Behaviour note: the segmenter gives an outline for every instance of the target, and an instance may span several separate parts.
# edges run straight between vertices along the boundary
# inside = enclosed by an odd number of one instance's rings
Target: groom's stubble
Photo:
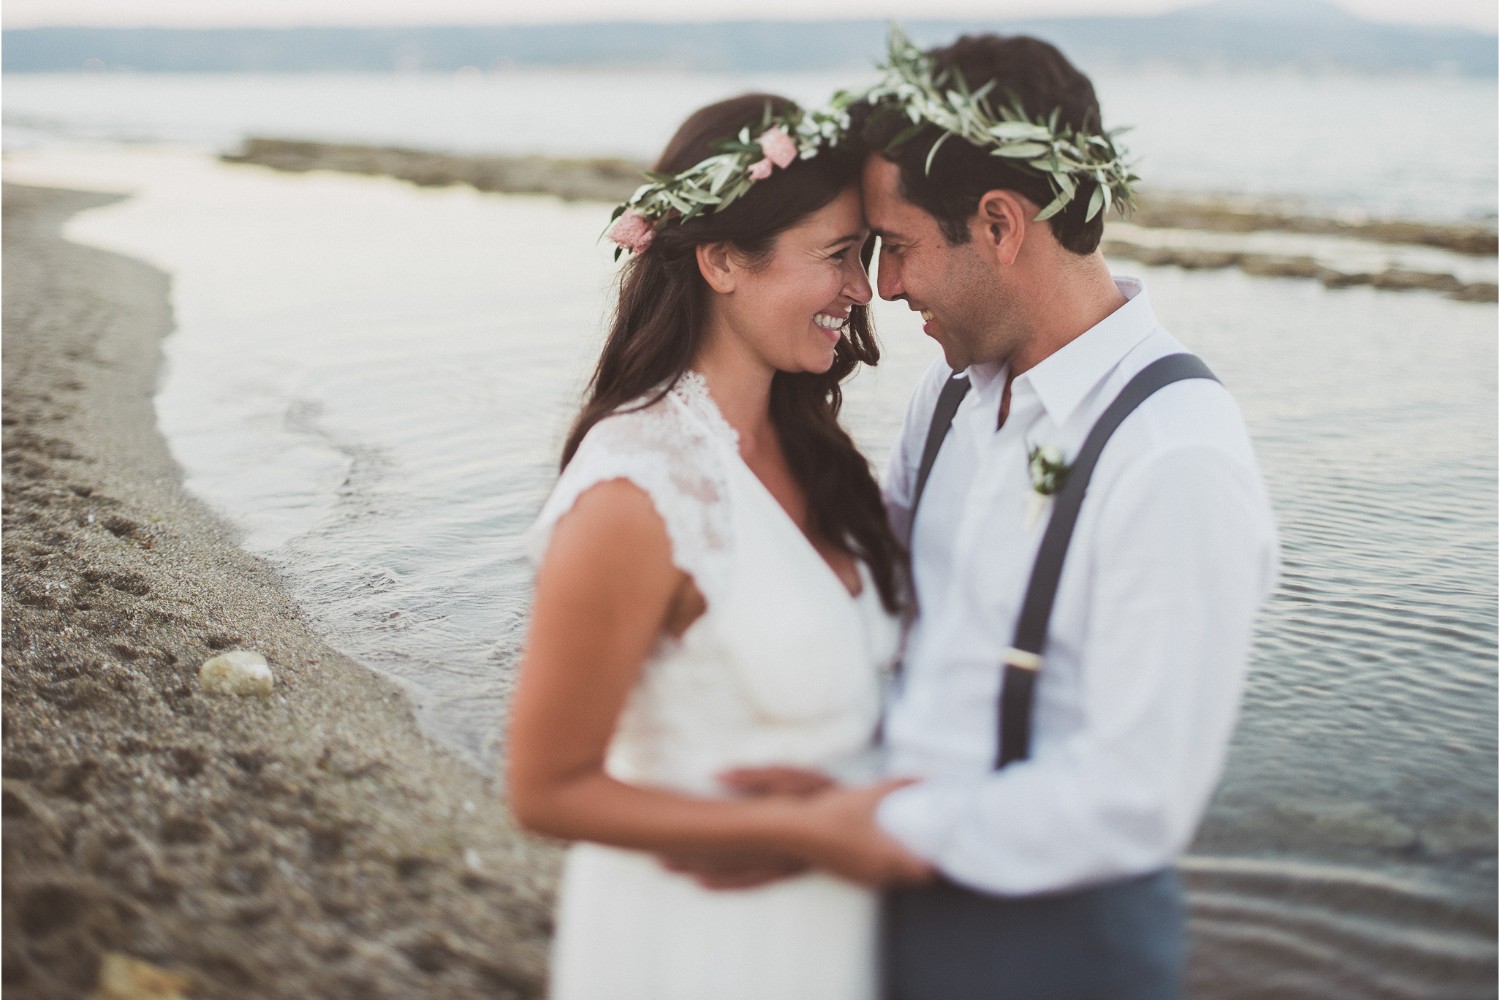
[[[905,300],[911,308],[932,313],[929,333],[942,349],[947,365],[956,371],[977,363],[1004,363],[1026,344],[1025,312],[1000,264],[985,255],[977,238],[954,244],[947,238],[935,217],[903,196],[895,165],[874,154],[867,163],[863,179],[864,205],[869,225],[875,232],[894,234],[900,250],[892,255],[882,250],[876,284],[881,297],[892,301]],[[977,214],[970,231],[978,228]]]
[[[961,244],[948,244],[944,281],[945,289],[939,314],[943,336],[940,340],[949,366],[957,370],[973,364],[1004,364],[1024,345],[1025,337],[1015,299],[995,265],[985,259],[973,240]]]

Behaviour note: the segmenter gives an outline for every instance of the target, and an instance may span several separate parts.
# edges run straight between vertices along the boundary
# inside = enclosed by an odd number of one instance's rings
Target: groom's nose
[[[905,298],[905,291],[902,286],[899,263],[890,254],[882,254],[878,262],[877,279],[876,287],[881,298],[886,300],[893,301]]]

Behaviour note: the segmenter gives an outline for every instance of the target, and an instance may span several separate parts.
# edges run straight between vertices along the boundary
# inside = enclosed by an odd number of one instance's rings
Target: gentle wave
[[[1340,1000],[1439,1000],[1493,996],[1497,972],[1496,927],[1492,897],[1456,894],[1452,887],[1354,869],[1241,859],[1191,857],[1183,865],[1189,890],[1194,944],[1193,985],[1197,993],[1224,1000],[1246,997],[1314,997]]]

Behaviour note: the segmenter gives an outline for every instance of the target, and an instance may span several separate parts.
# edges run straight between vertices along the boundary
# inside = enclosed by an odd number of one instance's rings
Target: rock
[[[1468,283],[1451,293],[1449,297],[1459,301],[1470,302],[1495,302],[1500,299],[1500,288],[1495,283],[1485,282]]]
[[[1291,257],[1266,254],[1246,254],[1241,262],[1241,268],[1245,273],[1257,276],[1274,277],[1311,278],[1320,276],[1321,269],[1316,260],[1306,256]]]
[[[1243,255],[1237,252],[1194,248],[1183,248],[1174,251],[1173,264],[1185,270],[1218,269],[1232,267],[1241,263]]]
[[[1319,279],[1324,286],[1330,288],[1345,288],[1369,284],[1375,279],[1373,274],[1361,272],[1342,272],[1324,267],[1318,273]]]
[[[1228,268],[1240,264],[1243,256],[1240,252],[1189,247],[1174,247],[1142,245],[1116,239],[1109,239],[1100,244],[1106,256],[1114,256],[1137,261],[1150,266],[1175,266],[1189,270]]]
[[[215,694],[268,696],[272,691],[273,677],[270,667],[263,656],[252,651],[234,650],[211,658],[202,665],[199,672],[200,682],[205,691]]]
[[[639,184],[644,164],[612,158],[558,159],[537,157],[459,156],[420,150],[254,137],[246,139],[240,151],[223,155],[225,162],[258,164],[291,173],[322,169],[360,174],[392,176],[427,188],[463,183],[481,191],[552,194],[565,199],[587,199],[609,203],[623,201]]]
[[[1378,242],[1432,246],[1474,256],[1494,256],[1499,243],[1494,225],[1462,223],[1451,224],[1368,218],[1360,216],[1319,217],[1306,215],[1298,205],[1258,202],[1244,199],[1160,192],[1140,198],[1130,222],[1143,227],[1229,232],[1278,231],[1341,236]]]
[[[107,953],[103,959],[93,1000],[186,1000],[184,992],[191,983],[186,977],[119,953]]]
[[[1445,292],[1457,292],[1463,285],[1451,274],[1439,274],[1397,269],[1392,268],[1374,276],[1370,284],[1379,289],[1404,291],[1413,290],[1425,290]]]

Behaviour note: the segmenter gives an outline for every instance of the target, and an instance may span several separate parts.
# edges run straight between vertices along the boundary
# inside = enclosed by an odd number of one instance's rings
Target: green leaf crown
[[[1015,94],[1010,92],[1007,104],[995,107],[988,102],[995,80],[971,92],[960,74],[935,68],[934,62],[893,25],[890,30],[887,62],[882,66],[883,78],[860,96],[874,108],[889,107],[903,112],[911,124],[896,135],[886,148],[892,149],[912,139],[930,125],[944,131],[929,150],[925,166],[929,173],[936,153],[947,140],[955,136],[1048,180],[1054,197],[1038,214],[1037,221],[1047,220],[1065,208],[1074,198],[1081,184],[1092,180],[1096,184],[1085,218],[1087,222],[1113,205],[1123,213],[1135,207],[1132,186],[1138,179],[1114,138],[1125,128],[1094,135],[1059,123],[1059,108],[1043,118],[1030,117]]]
[[[768,101],[758,129],[747,125],[732,137],[713,141],[715,154],[676,174],[646,171],[647,182],[637,189],[628,200],[614,210],[606,234],[617,243],[616,258],[627,249],[638,252],[649,246],[651,236],[672,220],[683,222],[728,207],[747,193],[757,180],[770,175],[769,154],[761,140],[778,131],[795,145],[796,160],[810,159],[823,149],[838,145],[846,136],[851,122],[846,107],[854,98],[841,92],[827,107],[816,109],[795,108],[782,114],[774,114]],[[644,239],[620,239],[618,222],[628,214],[638,217],[637,230]],[[765,173],[757,177],[751,170],[764,164]]]

